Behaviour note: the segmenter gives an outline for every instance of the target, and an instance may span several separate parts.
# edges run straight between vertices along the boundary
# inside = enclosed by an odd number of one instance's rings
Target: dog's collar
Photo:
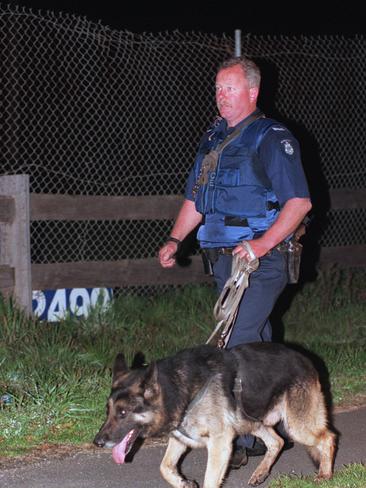
[[[179,441],[181,437],[187,438],[186,439],[189,441],[193,441],[193,439],[192,438],[184,428],[184,427],[180,425],[172,432],[172,435],[178,439]]]

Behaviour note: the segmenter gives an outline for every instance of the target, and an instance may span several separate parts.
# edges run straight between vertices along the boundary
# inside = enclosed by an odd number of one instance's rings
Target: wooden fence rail
[[[79,196],[29,193],[29,177],[26,175],[0,176],[0,291],[6,294],[14,294],[19,304],[31,314],[31,290],[85,287],[116,287],[164,284],[183,284],[195,282],[205,282],[209,279],[203,272],[200,256],[192,256],[189,266],[170,269],[161,268],[156,258],[114,261],[41,264],[30,264],[30,221],[47,220],[68,220],[72,221],[95,220],[167,220],[174,219],[182,202],[182,196],[111,196]],[[321,263],[340,263],[344,266],[366,267],[366,245],[322,248],[320,258]],[[366,190],[330,190],[331,208],[336,209],[366,208]]]

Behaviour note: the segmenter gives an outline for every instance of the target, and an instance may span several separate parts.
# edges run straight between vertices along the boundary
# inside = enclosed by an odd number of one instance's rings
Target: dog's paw
[[[314,480],[316,483],[324,481],[329,480],[332,478],[332,473],[319,473],[315,478]]]
[[[193,480],[184,480],[182,484],[181,485],[180,484],[181,488],[199,488],[199,486],[197,482]]]
[[[254,472],[247,483],[251,486],[257,486],[264,482],[267,478],[269,476],[269,472],[267,471],[265,472]]]

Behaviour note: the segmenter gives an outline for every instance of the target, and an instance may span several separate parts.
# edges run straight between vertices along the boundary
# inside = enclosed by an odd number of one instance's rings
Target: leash
[[[255,255],[250,245],[247,241],[243,241],[241,244],[247,251],[250,257],[249,261],[239,258],[237,254],[233,256],[231,275],[227,281],[214,307],[214,317],[217,323],[215,328],[206,343],[214,345],[220,348],[224,348],[229,340],[230,335],[237,313],[240,301],[243,295],[244,291],[248,286],[249,282],[249,275],[259,267],[259,260]]]
[[[233,255],[231,275],[227,281],[214,307],[214,315],[217,325],[205,344],[212,344],[221,349],[225,348],[231,332],[244,291],[249,286],[249,275],[259,267],[259,260],[255,255],[248,241],[244,241],[240,244],[245,248],[249,255],[250,261],[241,258],[237,255]],[[184,421],[188,416],[192,409],[203,400],[215,376],[212,376],[205,384],[189,404],[186,410],[183,418],[183,422],[174,430],[173,435],[179,439],[181,435],[187,439],[192,440],[190,435],[185,428]],[[236,375],[234,382],[233,393],[237,404],[248,418],[257,422],[257,419],[246,413],[242,404],[242,379]]]

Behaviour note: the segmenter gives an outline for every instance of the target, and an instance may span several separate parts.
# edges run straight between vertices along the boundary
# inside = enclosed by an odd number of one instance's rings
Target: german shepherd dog
[[[261,484],[268,476],[271,468],[285,443],[273,428],[281,421],[292,439],[306,446],[312,458],[319,466],[317,479],[330,479],[332,475],[336,436],[328,427],[327,411],[317,372],[309,359],[302,354],[283,345],[272,343],[251,343],[226,350],[206,345],[183,350],[171,357],[165,358],[144,367],[129,369],[122,354],[117,356],[113,369],[112,391],[107,403],[107,418],[93,442],[98,446],[112,448],[115,462],[122,464],[138,436],[144,438],[169,434],[168,446],[160,467],[163,478],[175,488],[192,488],[198,486],[196,482],[185,479],[178,471],[178,462],[187,448],[207,447],[208,456],[203,488],[220,488],[229,464],[234,438],[239,435],[251,434],[262,439],[267,448],[266,454],[250,478],[249,484],[253,486]]]

